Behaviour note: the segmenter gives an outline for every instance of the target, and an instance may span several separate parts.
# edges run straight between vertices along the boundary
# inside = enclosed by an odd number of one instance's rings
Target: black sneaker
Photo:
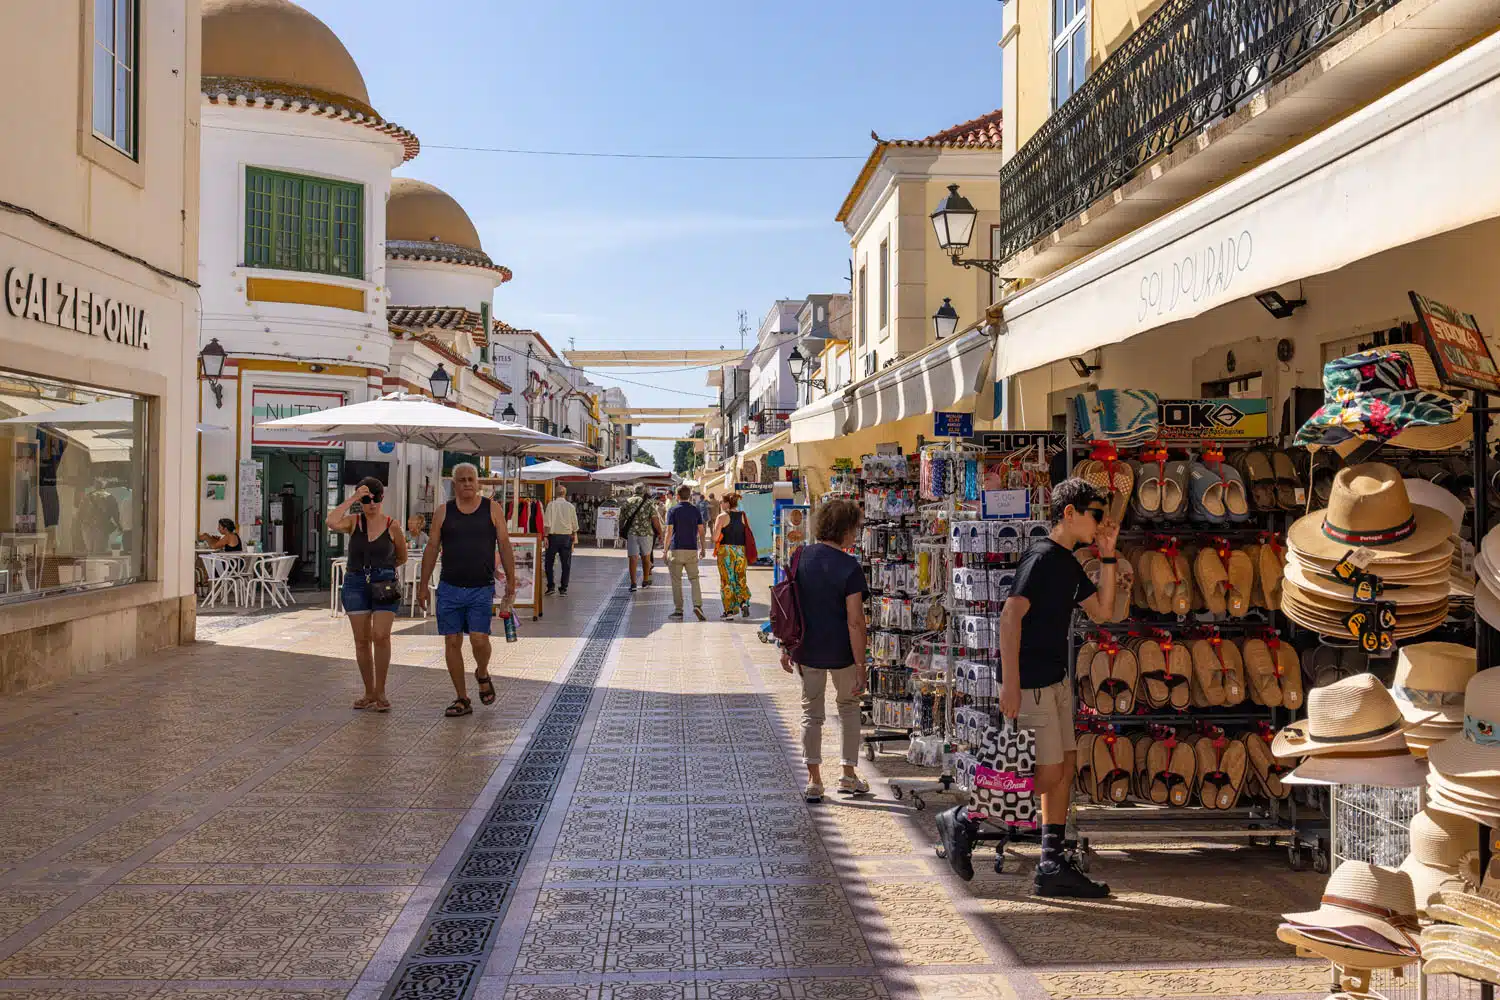
[[[544,596],[553,596],[556,592],[555,588],[548,586],[544,592]]]
[[[635,593],[638,588],[633,582],[629,587],[629,593]]]
[[[684,619],[684,612],[681,610],[675,610],[668,615],[669,620],[680,621]]]
[[[1033,894],[1037,896],[1090,899],[1107,898],[1110,894],[1109,886],[1102,882],[1093,881],[1075,866],[1071,860],[1066,858],[1062,861],[1045,865],[1039,864],[1034,875]]]
[[[743,618],[747,619],[751,617],[751,607],[747,602],[741,609],[741,613]]]
[[[567,596],[568,592],[566,588],[559,589],[559,594],[562,596]]]
[[[934,817],[948,863],[957,875],[966,882],[973,879],[972,853],[974,844],[975,826],[965,814],[966,807],[960,806],[939,813]]]

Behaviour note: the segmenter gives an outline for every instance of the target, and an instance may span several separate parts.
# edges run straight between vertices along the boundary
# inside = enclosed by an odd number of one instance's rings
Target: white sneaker
[[[838,790],[841,794],[865,794],[870,792],[870,784],[860,776],[843,776],[839,779]]]
[[[806,802],[813,803],[820,803],[823,797],[824,789],[822,785],[817,783],[809,782],[804,789],[804,797]]]

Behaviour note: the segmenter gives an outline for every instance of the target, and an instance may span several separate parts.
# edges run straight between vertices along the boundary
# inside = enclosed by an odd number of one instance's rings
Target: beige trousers
[[[684,596],[682,582],[682,575],[687,574],[691,583],[692,603],[694,608],[702,608],[702,595],[698,569],[699,565],[697,549],[673,549],[668,550],[667,557],[674,608],[678,613],[684,610]]]
[[[826,716],[826,689],[831,679],[835,694],[835,702],[840,722],[841,746],[841,763],[846,766],[857,766],[861,735],[861,697],[854,692],[856,677],[855,666],[836,669],[802,668],[802,728],[805,763],[822,765],[822,729]]]

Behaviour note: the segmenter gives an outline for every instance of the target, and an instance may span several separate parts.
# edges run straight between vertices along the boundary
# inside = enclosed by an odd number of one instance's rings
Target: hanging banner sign
[[[939,411],[934,413],[934,438],[940,438],[953,437],[966,438],[973,435],[973,415],[969,413]]]
[[[1208,398],[1204,399],[1172,399],[1159,401],[1160,439],[1168,441],[1199,440],[1251,440],[1269,437],[1268,399]]]
[[[1425,341],[1443,384],[1487,392],[1500,392],[1500,371],[1474,316],[1426,298],[1411,290],[1409,296],[1420,321]]]

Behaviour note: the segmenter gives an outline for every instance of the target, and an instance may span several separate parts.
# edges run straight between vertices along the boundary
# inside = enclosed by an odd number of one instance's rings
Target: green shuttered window
[[[363,186],[251,167],[246,170],[245,266],[315,272],[363,279]]]

